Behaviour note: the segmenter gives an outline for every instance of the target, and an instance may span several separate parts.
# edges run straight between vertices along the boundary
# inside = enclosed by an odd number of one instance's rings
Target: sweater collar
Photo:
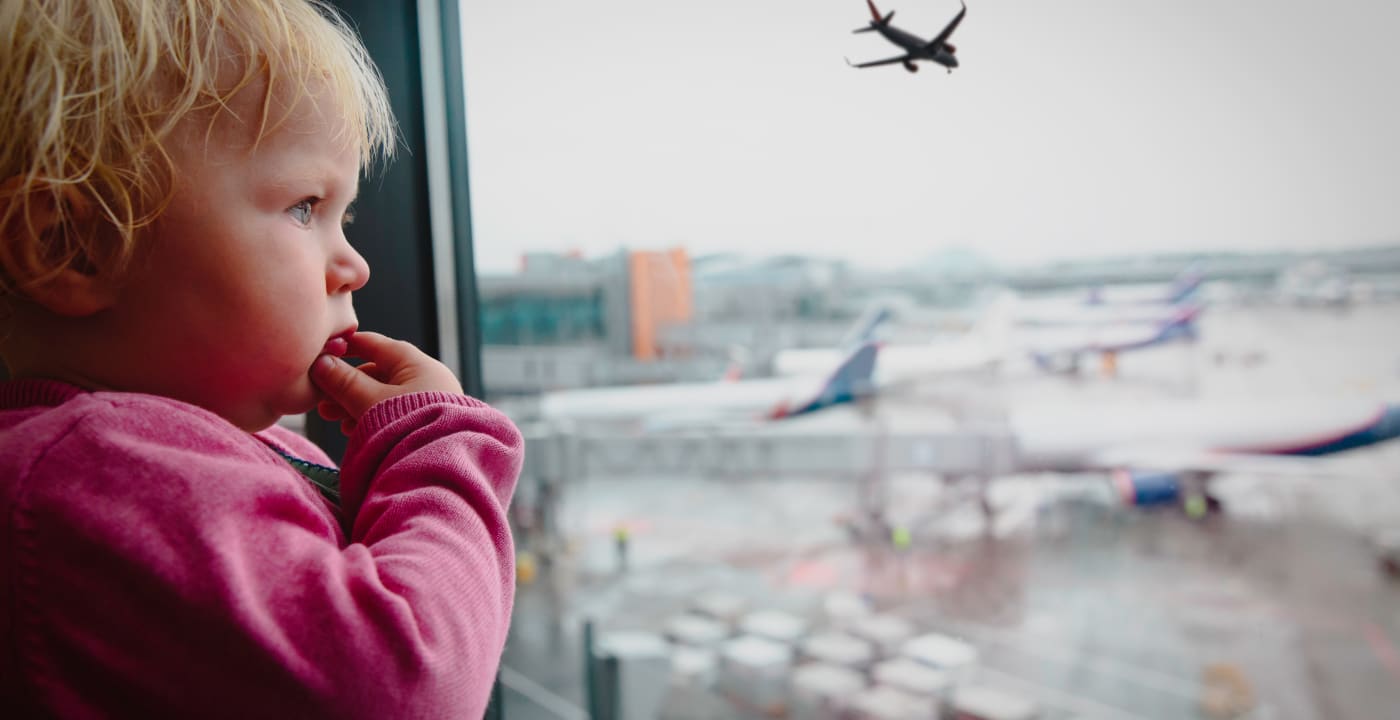
[[[22,379],[0,382],[0,409],[8,410],[36,406],[56,407],[79,395],[88,392],[81,388],[61,381],[38,379]]]

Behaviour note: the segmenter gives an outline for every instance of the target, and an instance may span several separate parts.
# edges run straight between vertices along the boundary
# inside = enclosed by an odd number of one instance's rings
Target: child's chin
[[[299,415],[312,411],[316,406],[320,398],[316,390],[309,380],[304,380],[288,391],[280,408],[282,415]]]

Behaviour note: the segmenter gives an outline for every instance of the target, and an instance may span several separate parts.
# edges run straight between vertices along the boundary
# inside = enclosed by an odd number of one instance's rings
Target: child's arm
[[[513,552],[505,512],[524,453],[519,433],[501,413],[454,392],[419,391],[390,397],[361,412],[342,475],[349,544],[313,488],[261,443],[194,407],[142,396],[94,396],[87,410],[20,482],[28,489],[15,515],[17,612],[16,649],[35,705],[68,716],[114,711],[175,716],[479,717],[484,709],[507,632],[513,597]]]

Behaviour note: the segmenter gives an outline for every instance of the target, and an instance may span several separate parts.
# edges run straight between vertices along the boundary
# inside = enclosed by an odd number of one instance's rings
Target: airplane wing
[[[955,31],[965,16],[967,9],[964,1],[960,11],[938,36],[929,42],[926,47],[930,49],[935,49],[944,45]]]
[[[900,63],[913,59],[911,55],[907,54],[901,56],[862,63],[853,63],[847,58],[847,64],[855,68],[863,68]]]

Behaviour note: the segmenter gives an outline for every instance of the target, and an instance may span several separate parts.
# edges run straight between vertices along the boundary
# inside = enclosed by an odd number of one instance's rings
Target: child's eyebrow
[[[299,172],[289,172],[275,175],[268,181],[267,186],[276,190],[288,192],[300,192],[309,187],[319,188],[318,195],[331,195],[343,185],[333,177],[333,173]],[[359,186],[358,181],[349,185],[345,200],[347,204],[353,203],[358,198]]]

